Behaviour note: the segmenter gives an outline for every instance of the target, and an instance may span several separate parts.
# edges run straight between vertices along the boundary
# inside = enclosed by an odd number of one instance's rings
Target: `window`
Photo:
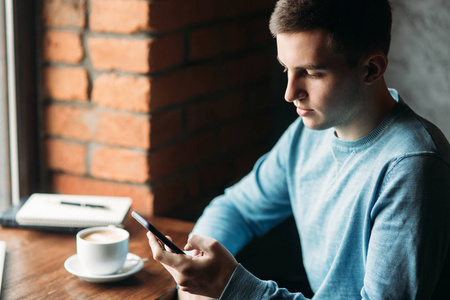
[[[11,106],[8,105],[8,62],[6,40],[7,40],[6,17],[5,11],[8,1],[0,3],[0,210],[4,210],[11,202],[11,167],[10,150],[9,117],[8,110]]]
[[[21,197],[27,196],[32,192],[39,191],[39,153],[37,145],[38,134],[37,127],[38,114],[37,107],[35,46],[36,42],[35,15],[35,1],[26,1],[6,0],[0,2],[0,212],[10,205],[18,202]]]

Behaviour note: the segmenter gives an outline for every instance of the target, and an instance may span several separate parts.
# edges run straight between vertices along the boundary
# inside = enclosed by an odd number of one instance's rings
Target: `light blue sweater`
[[[256,236],[260,236],[293,214],[295,218],[301,241],[304,267],[316,299],[428,299],[436,288],[449,247],[450,233],[450,147],[442,133],[433,125],[419,117],[400,100],[383,122],[372,132],[357,141],[344,141],[337,138],[333,130],[315,131],[305,128],[300,117],[291,125],[271,151],[259,159],[252,172],[220,196],[213,200],[195,226],[194,233],[215,238],[234,254]],[[271,281],[258,280],[239,264],[220,299],[305,299],[302,294],[291,294]],[[286,253],[274,253],[273,259],[280,255],[290,255]],[[398,100],[397,92],[391,89],[391,94]]]

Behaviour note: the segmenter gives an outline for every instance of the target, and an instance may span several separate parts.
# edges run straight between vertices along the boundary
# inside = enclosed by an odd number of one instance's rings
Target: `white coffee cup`
[[[129,233],[124,229],[112,226],[106,227],[93,227],[82,230],[77,233],[76,238],[77,255],[82,268],[92,275],[109,275],[114,273],[121,269],[126,260],[129,248]]]

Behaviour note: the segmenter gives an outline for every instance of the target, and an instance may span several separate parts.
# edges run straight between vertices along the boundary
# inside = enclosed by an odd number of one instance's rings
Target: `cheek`
[[[309,92],[311,101],[316,103],[316,105],[321,106],[325,105],[333,99],[337,92],[339,87],[333,81],[323,79],[325,80],[318,80],[314,82],[311,83],[308,90]]]
[[[319,83],[315,83],[310,86],[311,90],[310,97],[311,105],[320,113],[328,115],[338,113],[345,104],[349,95],[349,87],[348,81],[344,80],[331,80],[324,80]]]
[[[355,82],[354,79],[347,77],[342,77],[338,78],[334,77],[327,80],[324,80],[321,85],[320,90],[323,95],[327,95],[327,97],[336,98],[346,97],[346,95],[354,89]]]

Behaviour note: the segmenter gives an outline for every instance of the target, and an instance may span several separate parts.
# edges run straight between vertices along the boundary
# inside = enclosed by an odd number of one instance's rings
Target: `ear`
[[[385,54],[381,52],[377,52],[375,53],[371,53],[373,54],[367,56],[365,60],[365,73],[366,71],[365,82],[366,84],[370,85],[377,81],[378,79],[382,78],[384,74],[388,64],[388,60]]]

